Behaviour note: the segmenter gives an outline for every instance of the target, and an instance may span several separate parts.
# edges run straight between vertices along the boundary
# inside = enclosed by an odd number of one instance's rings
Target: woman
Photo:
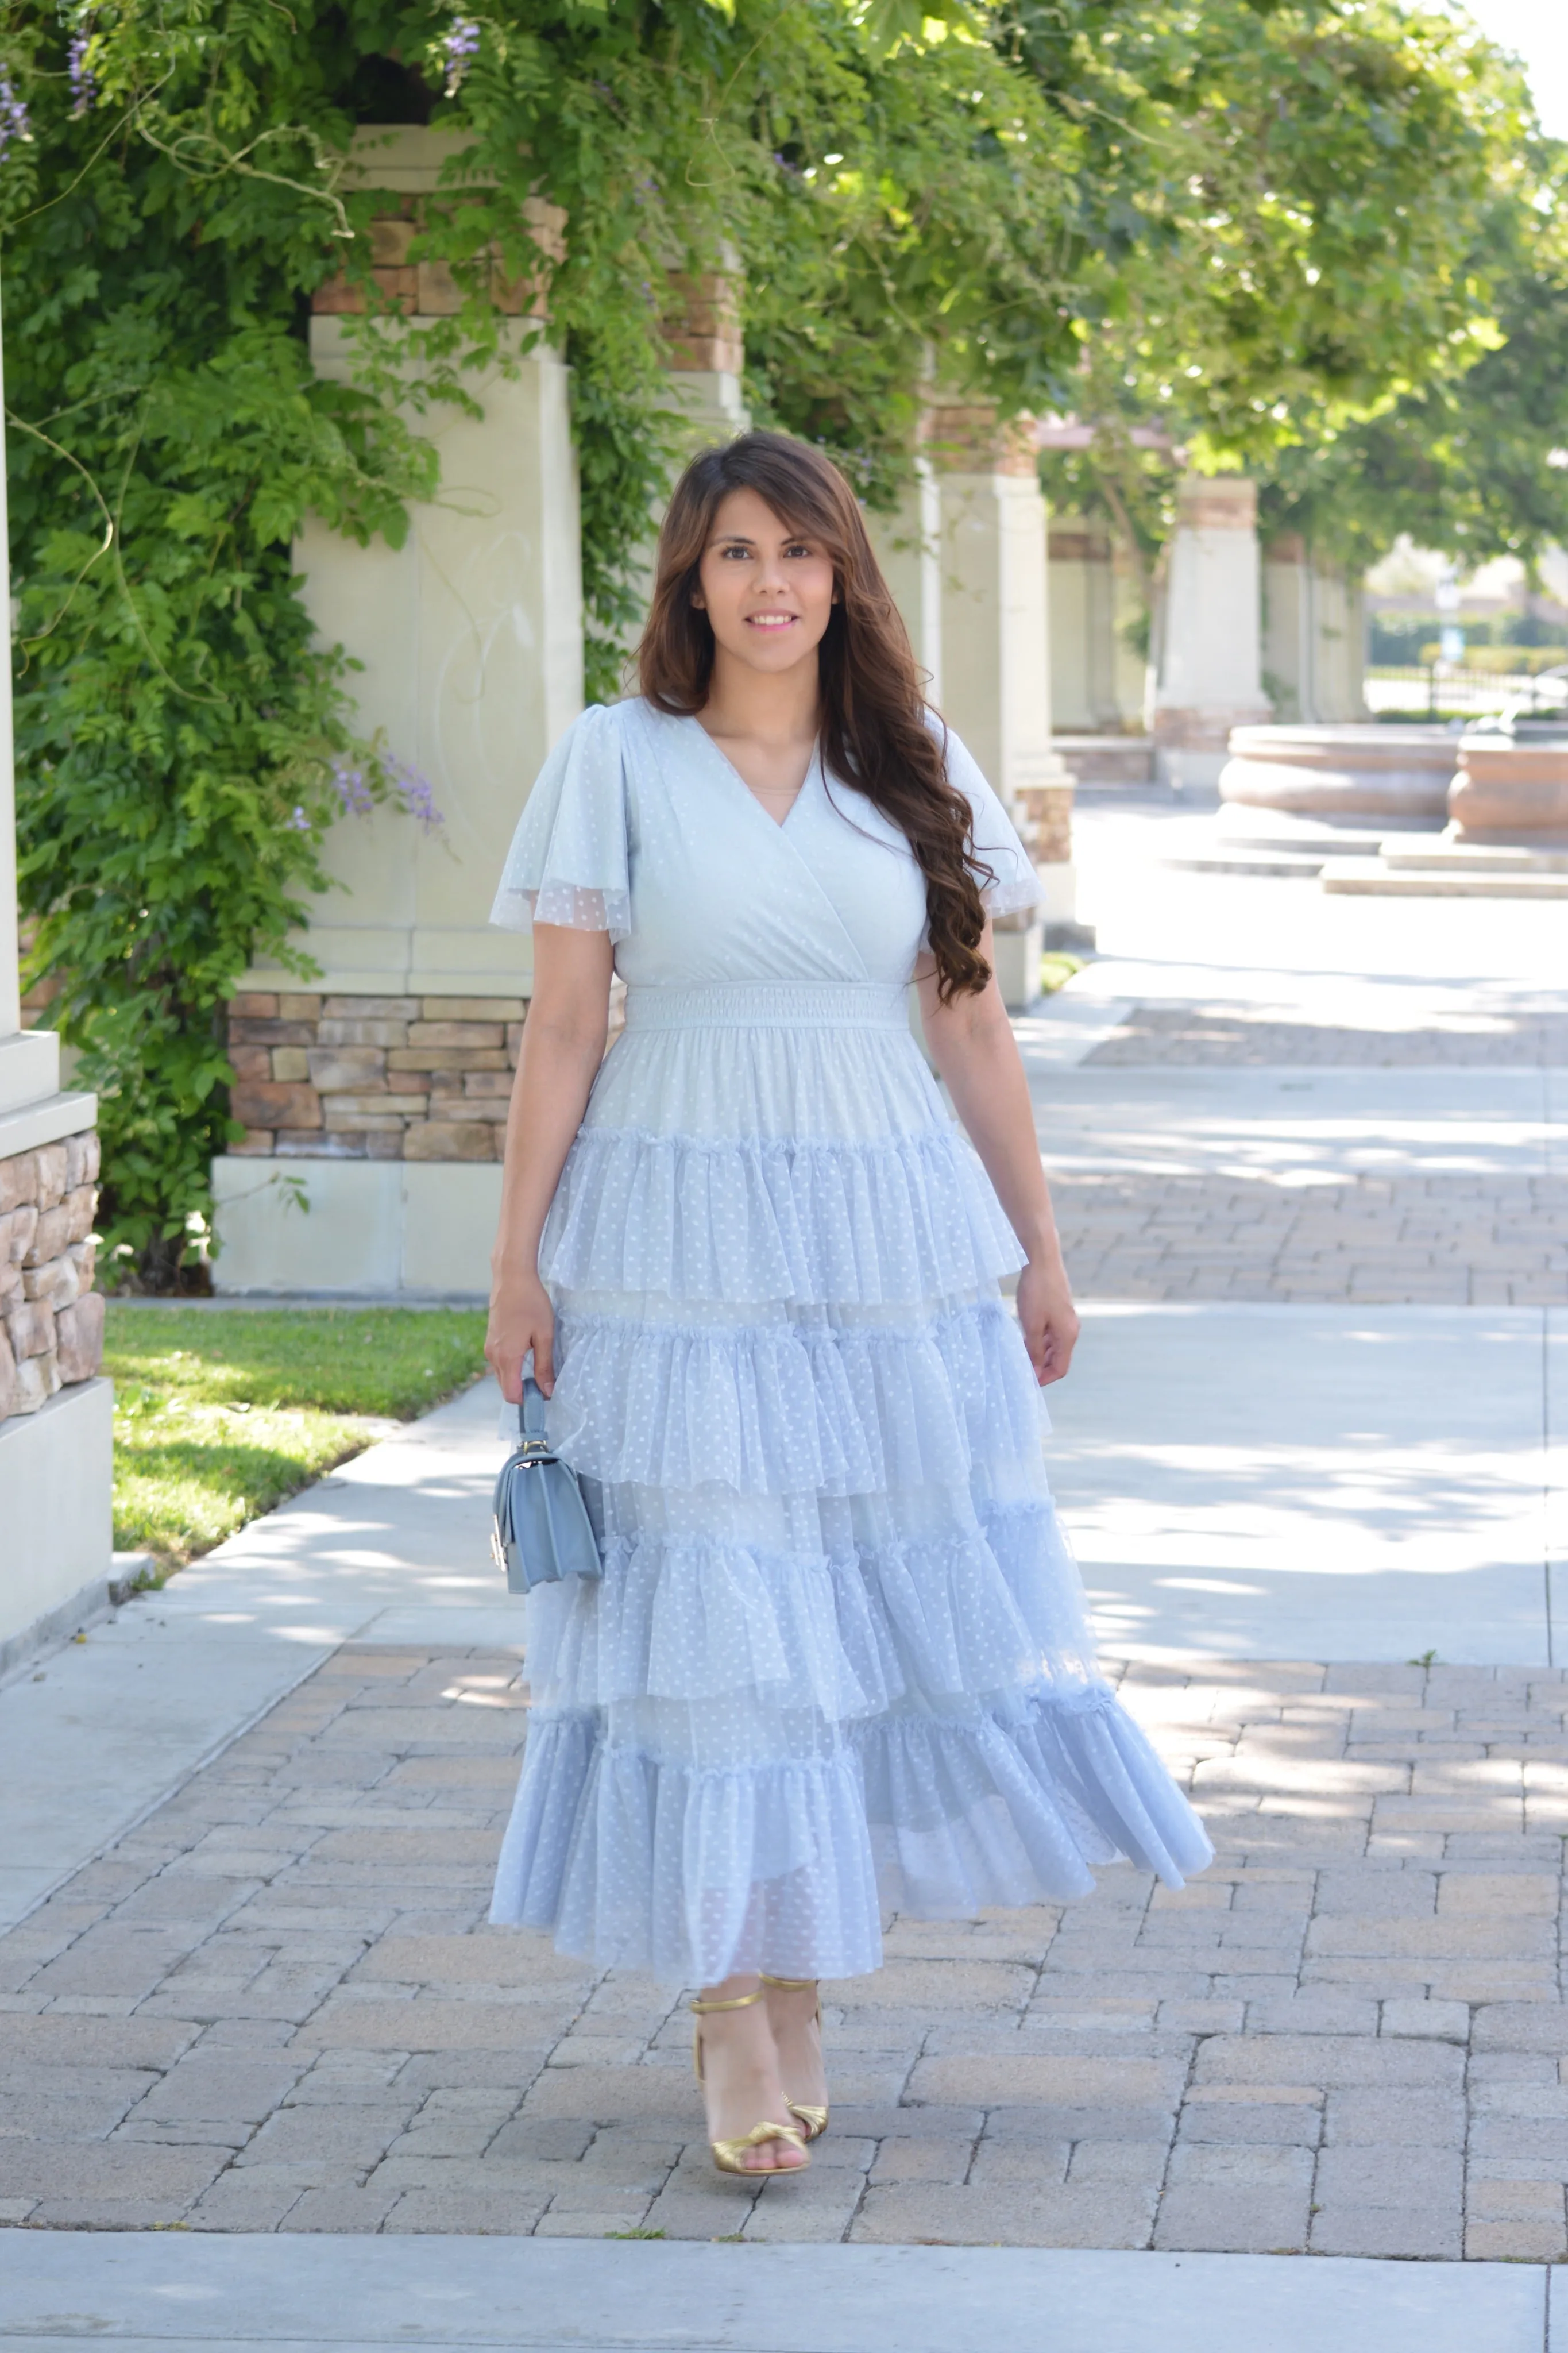
[[[585,712],[548,760],[518,825],[495,920],[534,931],[534,987],[510,1113],[487,1357],[513,1401],[530,1350],[557,1446],[583,1476],[603,1531],[604,1577],[541,1587],[528,1603],[532,1709],[522,1777],[499,1868],[491,1919],[552,1928],[562,1949],[699,1984],[697,2052],[715,2163],[742,2173],[798,2170],[828,2116],[816,1980],[878,1968],[882,1910],[942,1917],[1087,1893],[1090,1862],[1126,1854],[1174,1885],[1212,1854],[1200,1825],[1090,1664],[1077,1575],[1057,1528],[1042,1464],[1038,1388],[1067,1373],[1077,1333],[1018,1056],[992,974],[989,915],[1034,903],[1035,873],[1000,805],[964,749],[924,705],[911,653],[847,482],[817,451],[757,432],[693,460],[663,523],[637,699]],[[912,976],[931,1052],[975,1150],[952,1123],[909,1030]],[[604,1058],[613,962],[628,984],[626,1034]],[[997,1290],[1017,1270],[1016,1324]]]

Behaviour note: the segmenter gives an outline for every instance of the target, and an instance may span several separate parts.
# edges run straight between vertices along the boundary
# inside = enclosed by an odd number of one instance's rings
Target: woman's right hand
[[[533,1377],[546,1398],[553,1390],[553,1312],[543,1284],[534,1276],[499,1278],[493,1282],[484,1354],[500,1384],[504,1400],[513,1405],[521,1402],[523,1362],[531,1348],[533,1356]]]

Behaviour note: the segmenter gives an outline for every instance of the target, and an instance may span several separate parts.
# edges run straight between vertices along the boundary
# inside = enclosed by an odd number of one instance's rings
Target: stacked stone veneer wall
[[[93,1291],[99,1140],[94,1130],[0,1159],[0,1419],[35,1412],[62,1388],[91,1379],[102,1366],[104,1298]]]
[[[1074,783],[1069,782],[1025,788],[1018,796],[1022,812],[1031,828],[1029,845],[1037,864],[1068,864],[1072,859],[1072,818],[1075,793]]]
[[[498,1162],[502,1156],[506,1116],[526,1010],[522,997],[386,997],[280,992],[243,994],[231,1000],[228,1027],[229,1056],[237,1076],[230,1106],[247,1132],[230,1153],[313,1158]]]
[[[380,213],[369,225],[370,276],[380,298],[408,316],[449,316],[460,311],[466,296],[445,262],[437,259],[411,263],[410,251],[433,206],[428,200],[382,193]],[[490,301],[502,315],[547,316],[548,265],[563,259],[565,212],[539,199],[529,199],[522,207],[529,230],[542,256],[540,271],[508,280],[494,245],[486,249]],[[359,315],[370,308],[365,288],[339,272],[313,293],[310,306],[317,315]]]

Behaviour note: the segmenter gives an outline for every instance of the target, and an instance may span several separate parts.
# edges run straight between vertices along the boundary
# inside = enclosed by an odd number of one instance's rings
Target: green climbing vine
[[[677,443],[664,378],[672,276],[712,273],[741,283],[752,413],[829,446],[877,505],[906,479],[922,378],[992,398],[1004,414],[1079,407],[1089,385],[1148,403],[1201,344],[1202,426],[1215,448],[1280,431],[1264,395],[1284,366],[1291,420],[1372,412],[1487,315],[1481,276],[1457,277],[1446,241],[1492,173],[1498,129],[1456,72],[1421,63],[1392,4],[1180,6],[1166,0],[0,0],[0,229],[4,248],[21,887],[31,973],[55,991],[51,1014],[101,1100],[107,1237],[143,1283],[174,1284],[209,1205],[208,1164],[230,1134],[222,1006],[258,952],[280,956],[325,878],[321,842],[343,810],[385,800],[432,824],[428,790],[387,745],[359,739],[347,665],[311,634],[290,552],[307,516],[359,540],[402,540],[411,502],[439,494],[429,415],[548,332],[570,361],[580,467],[589,694],[613,691],[636,607],[638,556]],[[444,262],[460,295],[452,315],[408,326],[370,275],[374,203],[345,169],[355,127],[405,122],[457,133],[444,183],[422,203],[409,259]],[[1377,221],[1342,222],[1319,155],[1332,36],[1365,84],[1355,129],[1384,214],[1415,192],[1426,213],[1398,233],[1399,270],[1356,311],[1308,295],[1302,206],[1333,216],[1336,258],[1376,256]],[[316,376],[306,344],[311,295],[339,269],[365,291],[346,383]],[[493,291],[521,279],[538,287],[549,317],[520,318]],[[1267,306],[1293,288],[1288,334],[1269,350]],[[1275,187],[1262,187],[1247,154],[1266,132]]]

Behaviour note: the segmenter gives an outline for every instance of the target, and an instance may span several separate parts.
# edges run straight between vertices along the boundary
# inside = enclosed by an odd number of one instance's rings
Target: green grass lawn
[[[1041,963],[1041,987],[1044,994],[1054,993],[1083,968],[1083,958],[1063,951],[1047,951],[1043,954]]]
[[[168,1568],[198,1556],[372,1441],[381,1419],[409,1419],[469,1384],[481,1371],[485,1316],[479,1311],[335,1308],[283,1312],[165,1308],[110,1302],[104,1369],[115,1381],[114,1543],[119,1549],[152,1552]]]

